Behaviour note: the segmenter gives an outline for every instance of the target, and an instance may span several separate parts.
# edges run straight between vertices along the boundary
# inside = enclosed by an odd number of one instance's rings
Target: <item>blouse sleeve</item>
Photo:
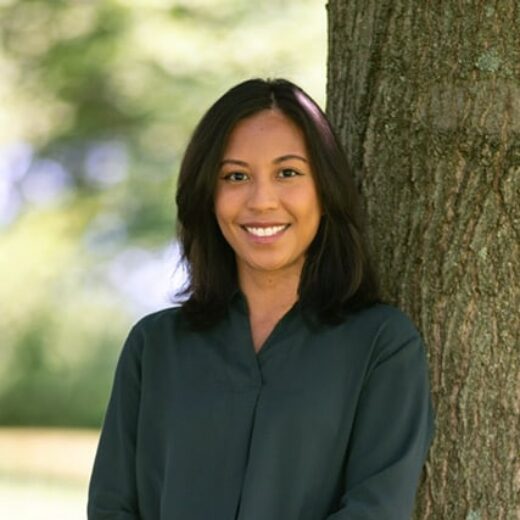
[[[428,371],[424,348],[417,330],[406,325],[408,331],[403,338],[402,331],[396,332],[395,327],[387,327],[381,331],[377,340],[377,354],[373,367],[366,380],[359,400],[346,458],[345,477],[345,488],[337,511],[328,516],[326,520],[408,520],[411,516],[420,475],[434,432],[434,415],[431,400]]]
[[[138,334],[134,325],[128,336],[121,352],[116,369],[112,390],[101,433],[89,486],[87,512],[88,520],[139,520],[135,465],[137,426],[139,408],[141,375]]]

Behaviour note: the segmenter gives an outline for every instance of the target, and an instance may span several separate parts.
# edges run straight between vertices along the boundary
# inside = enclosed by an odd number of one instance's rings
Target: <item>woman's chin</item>
[[[296,260],[296,261],[281,259],[277,261],[271,257],[271,258],[264,261],[255,260],[251,260],[244,262],[238,262],[240,272],[253,274],[260,276],[268,276],[289,275],[293,273],[298,276],[300,275],[303,265],[303,261]]]

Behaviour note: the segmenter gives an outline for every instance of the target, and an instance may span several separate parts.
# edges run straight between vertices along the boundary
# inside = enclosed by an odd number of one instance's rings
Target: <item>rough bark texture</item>
[[[516,0],[476,1],[362,0],[330,0],[327,6],[329,17],[328,113],[343,142],[354,169],[367,209],[369,233],[385,296],[412,316],[423,334],[428,348],[437,421],[437,432],[417,498],[416,519],[508,520],[519,519],[520,389],[519,365],[520,293],[520,1]]]

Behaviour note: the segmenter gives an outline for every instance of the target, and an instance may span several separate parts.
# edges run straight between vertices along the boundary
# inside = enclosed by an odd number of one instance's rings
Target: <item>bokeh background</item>
[[[175,239],[174,193],[179,162],[192,129],[208,106],[232,85],[249,77],[286,77],[298,83],[324,107],[327,45],[325,1],[317,0],[0,0],[0,519],[85,519],[86,492],[89,474],[117,359],[131,324],[145,314],[172,305],[172,296],[184,279]]]

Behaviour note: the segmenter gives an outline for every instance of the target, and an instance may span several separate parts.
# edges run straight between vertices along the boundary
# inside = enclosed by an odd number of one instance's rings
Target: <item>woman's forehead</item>
[[[296,153],[306,154],[305,138],[303,132],[295,122],[278,109],[266,109],[240,120],[231,131],[225,149],[225,154],[240,151],[252,152],[260,148],[267,147],[271,149],[280,149],[287,153],[291,152]]]

